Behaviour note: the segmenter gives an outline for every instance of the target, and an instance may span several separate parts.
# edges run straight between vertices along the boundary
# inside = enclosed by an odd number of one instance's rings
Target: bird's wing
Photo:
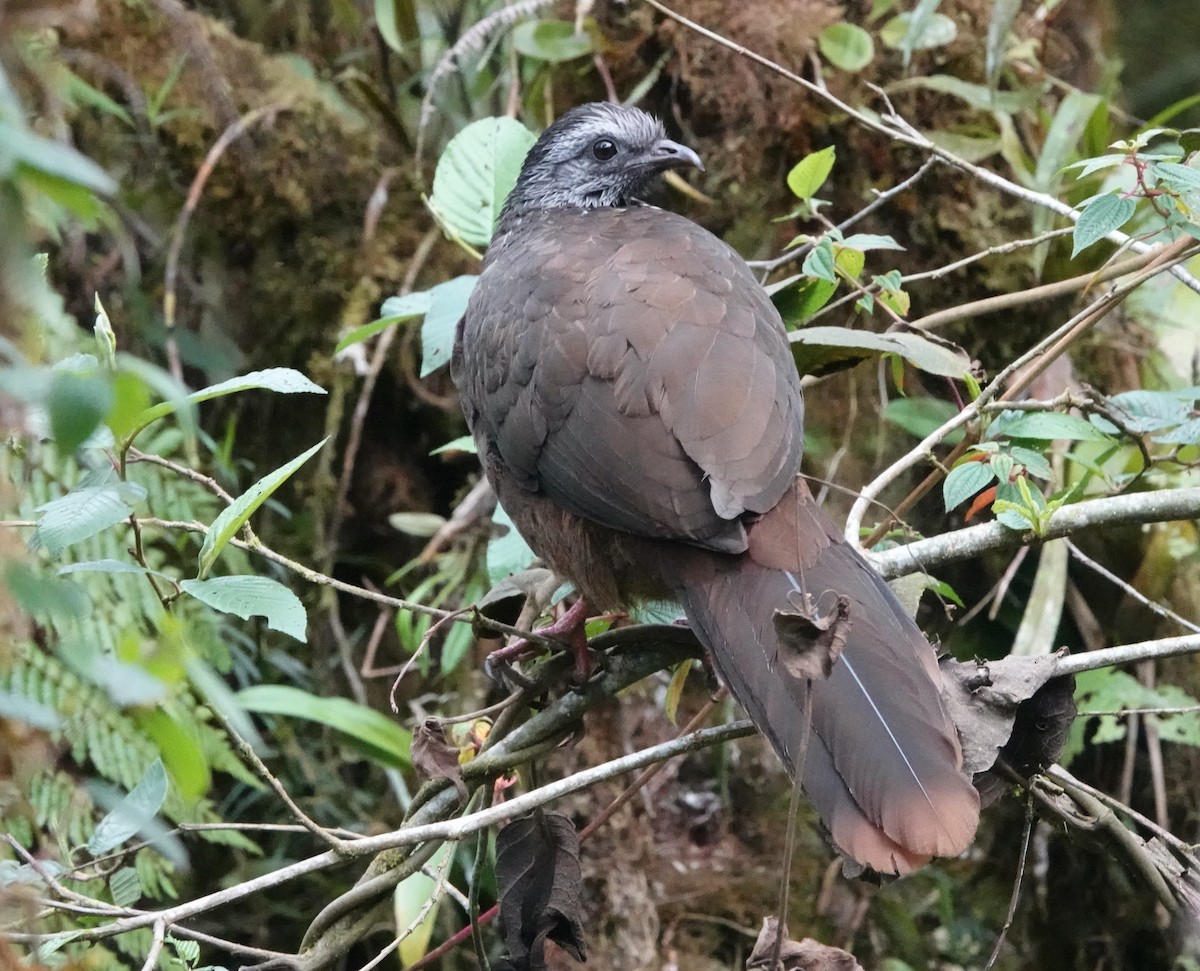
[[[465,316],[459,340],[479,342],[472,374],[458,374],[468,400],[482,403],[469,418],[477,435],[526,489],[539,490],[573,514],[635,534],[677,539],[731,553],[747,548],[742,514],[767,512],[780,499],[800,466],[803,401],[780,317],[742,259],[720,240],[682,216],[642,207],[628,210],[558,211],[534,215],[484,269]]]

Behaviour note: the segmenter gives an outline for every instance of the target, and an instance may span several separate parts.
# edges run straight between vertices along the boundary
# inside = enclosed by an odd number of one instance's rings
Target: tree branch
[[[930,571],[940,566],[973,558],[988,552],[1013,547],[1035,540],[1053,539],[1100,527],[1191,520],[1200,518],[1200,486],[1121,495],[1082,501],[1061,508],[1053,514],[1043,535],[1038,538],[1029,533],[1013,530],[996,521],[973,526],[878,553],[869,554],[872,563],[888,579],[919,571]]]

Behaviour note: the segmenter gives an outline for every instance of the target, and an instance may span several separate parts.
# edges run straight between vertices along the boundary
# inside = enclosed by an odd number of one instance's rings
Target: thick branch
[[[1060,658],[1055,666],[1055,675],[1073,675],[1087,671],[1145,660],[1158,659],[1186,654],[1200,653],[1200,635],[1183,635],[1081,653]]]
[[[1121,495],[1083,501],[1061,508],[1051,516],[1048,527],[1041,537],[1011,529],[998,522],[981,524],[871,555],[872,562],[885,577],[897,577],[920,570],[927,571],[946,564],[973,558],[987,552],[1021,545],[1035,539],[1055,539],[1098,527],[1200,519],[1200,486]]]

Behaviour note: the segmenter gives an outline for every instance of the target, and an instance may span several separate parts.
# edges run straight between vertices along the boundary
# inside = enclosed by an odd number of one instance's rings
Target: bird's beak
[[[704,165],[697,153],[687,147],[669,139],[661,139],[654,144],[649,153],[646,162],[648,166],[660,171],[677,168],[692,167],[704,172]]]

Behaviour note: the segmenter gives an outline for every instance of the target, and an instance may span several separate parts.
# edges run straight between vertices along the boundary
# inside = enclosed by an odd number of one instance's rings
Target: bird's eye
[[[592,147],[592,152],[595,158],[600,161],[607,161],[612,159],[617,153],[617,148],[613,141],[605,138],[596,141]]]

